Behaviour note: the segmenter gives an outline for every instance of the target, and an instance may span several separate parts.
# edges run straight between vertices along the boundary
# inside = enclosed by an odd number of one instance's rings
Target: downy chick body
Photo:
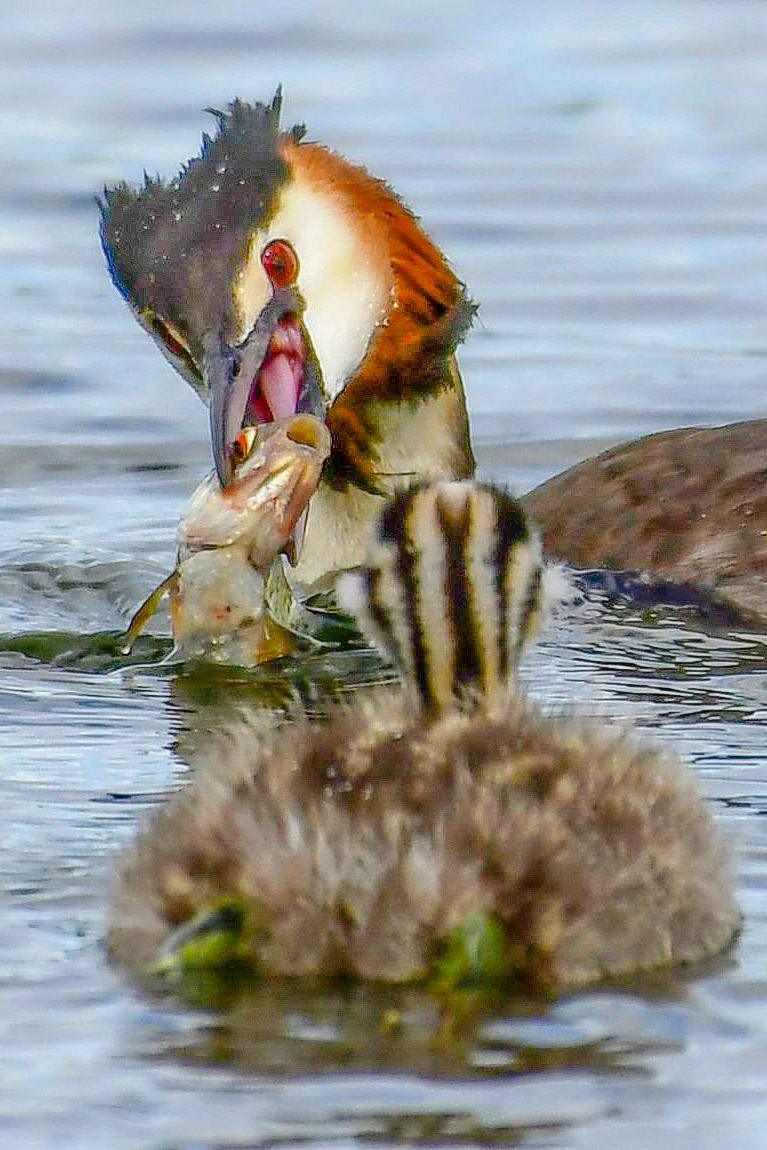
[[[112,956],[137,970],[185,963],[200,937],[226,920],[231,952],[268,975],[349,976],[388,981],[511,976],[551,989],[669,964],[693,962],[722,951],[737,933],[740,920],[727,851],[690,771],[674,755],[630,734],[572,719],[544,717],[521,697],[514,680],[517,661],[541,608],[540,539],[519,505],[501,491],[469,482],[446,482],[413,489],[389,502],[379,521],[367,566],[347,579],[342,592],[365,630],[399,666],[406,689],[379,692],[340,706],[324,724],[300,719],[283,727],[254,717],[219,735],[198,757],[193,781],[158,813],[119,864],[108,941]]]

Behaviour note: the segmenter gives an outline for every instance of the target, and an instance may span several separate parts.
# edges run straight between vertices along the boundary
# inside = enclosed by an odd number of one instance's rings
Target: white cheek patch
[[[365,357],[372,334],[385,318],[393,282],[385,248],[372,242],[367,229],[359,229],[340,199],[294,179],[281,193],[278,209],[268,227],[253,235],[246,262],[235,284],[235,301],[242,323],[240,338],[245,338],[273,294],[259,256],[268,242],[277,238],[287,240],[296,250],[300,265],[297,285],[306,303],[304,320],[321,367],[327,398],[332,401]]]
[[[237,338],[238,342],[242,342],[252,330],[259,315],[272,297],[272,286],[263,267],[260,257],[266,242],[264,238],[266,232],[253,233],[249,243],[245,262],[236,275],[233,291],[233,295],[236,312],[240,322]]]

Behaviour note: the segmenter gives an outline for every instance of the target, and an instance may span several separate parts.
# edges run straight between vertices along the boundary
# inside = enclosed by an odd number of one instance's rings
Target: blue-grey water
[[[104,181],[173,170],[198,147],[204,108],[240,96],[265,99],[283,82],[287,117],[391,181],[418,211],[483,306],[462,358],[481,467],[523,489],[604,445],[657,428],[762,415],[767,366],[767,6],[742,0],[487,2],[292,3],[4,0],[0,10],[0,628],[5,637],[50,630],[86,635],[119,627],[172,559],[174,527],[183,501],[208,465],[205,412],[138,329],[108,281],[97,244],[94,196]],[[22,648],[0,653],[0,1143],[1,1147],[205,1150],[262,1146],[509,1145],[671,1150],[767,1145],[767,649],[761,636],[708,634],[667,612],[654,619],[593,599],[560,616],[528,665],[529,688],[542,703],[635,722],[688,756],[737,854],[746,930],[734,955],[689,981],[661,977],[639,986],[578,994],[547,1004],[502,993],[470,998],[452,1019],[420,991],[270,986],[217,1011],[146,997],[106,964],[101,945],[111,861],[150,807],[185,779],[185,747],[220,714],[215,700],[168,677],[107,675],[102,661]],[[387,1032],[379,1020],[400,1009],[403,1025]]]

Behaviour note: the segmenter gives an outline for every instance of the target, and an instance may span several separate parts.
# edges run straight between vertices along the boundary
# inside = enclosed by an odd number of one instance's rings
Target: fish
[[[318,486],[331,445],[330,435],[323,421],[304,413],[277,422],[243,428],[233,445],[234,467],[232,482],[222,489],[213,471],[196,488],[182,513],[177,535],[177,562],[174,571],[153,591],[135,613],[128,628],[122,650],[126,655],[164,597],[169,594],[175,659],[201,659],[250,667],[292,651],[296,638],[272,618],[265,605],[268,574],[283,552],[294,563],[298,556],[311,498]]]

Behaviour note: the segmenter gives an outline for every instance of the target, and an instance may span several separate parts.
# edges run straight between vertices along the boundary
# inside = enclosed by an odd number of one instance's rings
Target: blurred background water
[[[206,413],[137,328],[107,279],[97,241],[94,196],[104,181],[175,171],[198,147],[206,107],[234,97],[265,99],[283,82],[286,116],[393,183],[416,209],[483,306],[462,358],[482,470],[525,488],[606,444],[658,428],[762,415],[767,344],[767,7],[742,0],[437,3],[195,2],[3,0],[0,24],[0,485],[0,630],[7,635],[54,629],[84,634],[119,626],[172,558],[174,527],[183,501],[208,466]],[[689,983],[669,978],[542,1003],[501,994],[471,997],[452,1019],[418,991],[269,986],[218,1012],[147,999],[107,967],[100,945],[110,861],[149,807],[184,779],[184,746],[216,708],[170,678],[108,676],[81,663],[7,650],[0,658],[0,1141],[7,1147],[226,1148],[272,1145],[517,1145],[565,1147],[763,1147],[767,1114],[767,803],[767,661],[762,637],[705,633],[669,612],[649,623],[637,611],[591,599],[558,620],[527,668],[531,691],[548,707],[574,707],[656,730],[691,758],[720,821],[737,846],[746,930],[736,954]],[[396,1006],[404,1026],[385,1034],[379,1018]]]

